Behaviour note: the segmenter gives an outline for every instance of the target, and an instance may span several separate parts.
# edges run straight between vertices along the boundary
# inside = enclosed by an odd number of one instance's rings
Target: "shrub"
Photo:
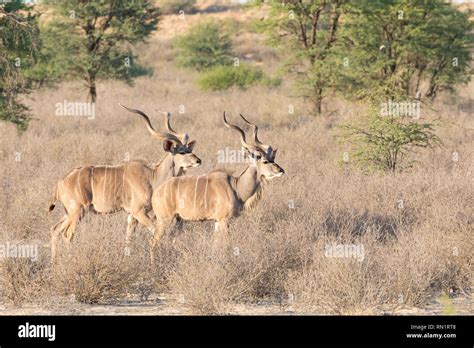
[[[415,148],[431,148],[435,147],[441,143],[435,132],[436,123],[432,122],[422,122],[413,119],[407,116],[389,115],[380,115],[375,107],[371,107],[366,114],[360,116],[356,119],[338,127],[340,131],[338,135],[340,141],[349,143],[353,148],[351,156],[355,161],[355,163],[365,168],[374,169],[380,169],[393,172],[410,166],[414,163],[408,159],[408,155],[414,152]]]
[[[73,245],[67,249],[66,244],[59,249],[58,257],[53,269],[56,290],[63,294],[73,294],[78,302],[90,304],[113,300],[134,290],[138,290],[144,298],[148,291],[144,286],[144,274],[147,270],[147,262],[146,252],[133,248],[130,256],[124,255],[123,242],[122,236],[100,228],[92,231],[79,231]]]
[[[18,306],[37,297],[39,293],[45,289],[46,281],[46,271],[47,261],[43,260],[35,261],[25,258],[8,258],[3,261],[2,287],[1,287],[4,295],[13,305]]]
[[[228,65],[232,63],[232,42],[229,36],[221,31],[220,26],[214,23],[202,23],[191,28],[190,33],[179,39],[177,45],[180,50],[178,58],[178,62],[181,66],[186,67],[194,68],[199,71],[203,71],[219,65]]]
[[[220,314],[227,313],[230,308],[230,304],[241,296],[245,292],[247,277],[239,272],[239,267],[223,255],[212,255],[210,246],[210,243],[201,243],[200,247],[193,250],[187,251],[183,250],[176,266],[176,269],[171,272],[170,279],[172,290],[177,296],[179,301],[189,306],[194,313],[205,314]]]
[[[232,313],[236,305],[254,303],[275,299],[279,301],[285,297],[285,281],[289,270],[300,264],[304,259],[303,255],[307,249],[307,239],[297,234],[289,235],[284,227],[265,232],[261,231],[262,225],[257,219],[242,221],[233,226],[234,233],[228,241],[227,247],[219,250],[212,250],[212,243],[213,233],[203,225],[195,225],[195,234],[183,234],[182,239],[175,243],[179,255],[174,262],[174,267],[168,271],[169,287],[170,291],[187,307],[194,313],[205,314],[215,314]],[[274,214],[267,211],[261,215]]]
[[[244,90],[252,85],[260,83],[268,83],[270,80],[266,78],[262,70],[248,65],[241,64],[237,67],[233,66],[219,66],[202,74],[198,80],[198,84],[202,90],[213,90],[211,91],[224,90],[235,86]]]
[[[293,299],[293,308],[305,312],[321,312],[340,315],[370,313],[376,313],[381,310],[392,312],[404,307],[423,306],[442,289],[447,292],[452,289],[468,289],[469,282],[453,272],[453,266],[462,267],[469,264],[469,250],[456,256],[452,254],[453,248],[464,240],[458,235],[446,236],[444,232],[435,232],[430,229],[425,229],[415,234],[400,232],[396,241],[385,244],[376,242],[370,232],[356,241],[365,247],[365,255],[362,262],[341,258],[328,258],[321,252],[315,252],[304,268],[291,273],[287,280],[286,289]],[[338,243],[348,243],[347,236],[340,236]],[[320,240],[319,250],[324,250],[325,241]],[[454,273],[453,277],[448,275]]]

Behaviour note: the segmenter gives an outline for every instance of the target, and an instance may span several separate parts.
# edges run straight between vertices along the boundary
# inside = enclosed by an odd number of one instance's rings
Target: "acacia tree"
[[[26,7],[19,1],[14,1],[3,4],[0,4],[0,119],[4,121],[11,122],[15,124],[19,130],[23,130],[27,128],[29,117],[27,113],[28,108],[19,100],[19,96],[23,94],[28,94],[31,90],[31,80],[29,80],[27,74],[28,68],[35,64],[38,48],[38,36],[37,17],[31,14],[30,9]]]
[[[320,114],[323,100],[328,90],[334,86],[337,64],[334,63],[334,50],[339,27],[341,14],[347,5],[344,0],[274,0],[264,1],[255,1],[262,6],[270,6],[270,15],[257,26],[262,32],[266,33],[270,44],[276,47],[285,60],[284,67],[287,72],[294,77],[297,85],[303,96],[309,99],[313,103],[315,113]]]
[[[128,83],[132,82],[133,76],[131,67],[136,56],[126,47],[126,43],[134,44],[145,40],[156,27],[159,15],[159,10],[153,7],[151,2],[147,0],[122,1],[116,0],[91,0],[87,1],[77,0],[66,0],[61,1],[51,0],[45,2],[52,9],[56,19],[50,22],[51,31],[57,46],[70,48],[66,51],[60,50],[61,55],[54,57],[58,61],[63,61],[64,70],[63,75],[84,80],[88,88],[91,101],[95,102],[97,97],[96,84],[99,79],[110,78],[119,79]]]
[[[350,10],[345,13],[344,24],[340,32],[340,61],[346,60],[346,65],[339,63],[341,80],[340,85],[345,87],[339,89],[348,97],[365,98],[371,95],[382,96],[392,98],[396,96],[419,99],[428,98],[434,99],[442,90],[452,90],[456,84],[468,82],[472,73],[470,69],[473,23],[469,21],[469,13],[462,13],[445,1],[439,0],[424,1],[412,0],[393,0],[376,2],[367,0],[359,0],[351,3]]]
[[[199,71],[204,71],[220,65],[231,65],[233,61],[232,46],[232,41],[229,35],[221,29],[220,24],[209,22],[204,23],[193,26],[187,34],[178,39],[177,46],[179,49],[178,62],[181,66],[186,67],[194,68]]]
[[[345,86],[339,89],[347,98],[363,100],[369,107],[368,111],[339,126],[339,139],[351,146],[350,159],[367,169],[379,169],[395,171],[410,167],[413,162],[411,155],[418,149],[435,147],[442,144],[436,133],[437,121],[433,121],[419,115],[407,114],[382,114],[383,105],[392,104],[398,107],[404,105],[417,105],[418,111],[421,105],[433,99],[443,90],[454,90],[456,84],[467,83],[473,70],[470,70],[473,25],[469,20],[469,13],[459,12],[451,5],[441,0],[420,1],[414,0],[389,0],[381,2],[360,0],[352,2],[344,18],[344,25],[341,29],[338,48],[341,62],[345,59],[347,64],[339,63],[339,86]]]
[[[408,116],[392,115],[394,114],[381,115],[377,106],[371,106],[366,112],[358,115],[346,123],[336,127],[338,141],[342,143],[350,143],[351,151],[347,159],[351,158],[354,163],[366,171],[381,170],[393,172],[400,171],[411,167],[415,161],[411,158],[416,149],[433,148],[441,145],[441,141],[437,135],[435,130],[437,122],[413,120]]]

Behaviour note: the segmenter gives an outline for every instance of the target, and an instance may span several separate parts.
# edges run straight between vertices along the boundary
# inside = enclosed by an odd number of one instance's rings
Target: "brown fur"
[[[184,176],[172,178],[160,185],[153,193],[152,204],[157,220],[157,224],[151,250],[159,241],[168,226],[175,217],[179,217],[185,220],[197,221],[212,220],[216,222],[216,245],[226,239],[228,220],[234,217],[238,217],[243,211],[249,211],[256,207],[262,196],[267,179],[261,174],[262,166],[266,167],[266,171],[272,171],[276,174],[284,171],[273,162],[265,165],[260,163],[248,166],[235,177],[224,172],[212,172],[206,175],[195,176]]]
[[[59,181],[55,188],[53,196],[53,202],[48,209],[52,211],[59,200],[66,210],[66,214],[52,229],[52,257],[55,257],[55,246],[58,237],[61,232],[67,241],[71,241],[77,225],[87,211],[91,210],[97,213],[102,213],[106,214],[124,210],[130,214],[127,220],[127,235],[126,240],[127,244],[138,222],[153,231],[153,221],[147,214],[151,209],[152,190],[168,178],[183,174],[183,168],[176,166],[174,155],[170,154],[152,168],[141,161],[133,161],[114,166],[91,166],[75,168]]]

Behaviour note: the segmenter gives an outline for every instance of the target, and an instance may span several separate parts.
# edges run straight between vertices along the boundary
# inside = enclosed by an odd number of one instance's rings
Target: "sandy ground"
[[[195,314],[189,306],[178,299],[166,294],[156,296],[150,296],[148,300],[131,299],[111,304],[100,304],[90,305],[77,303],[73,298],[57,298],[53,301],[43,306],[33,305],[25,305],[21,307],[15,307],[0,303],[0,315],[145,315],[190,315]],[[474,296],[459,296],[454,298],[438,297],[422,308],[414,308],[403,307],[388,311],[378,310],[370,310],[366,312],[357,314],[364,315],[474,315]],[[235,315],[293,315],[310,314],[317,315],[322,313],[303,313],[294,311],[290,305],[282,306],[276,303],[263,303],[252,305],[235,304],[228,314]]]

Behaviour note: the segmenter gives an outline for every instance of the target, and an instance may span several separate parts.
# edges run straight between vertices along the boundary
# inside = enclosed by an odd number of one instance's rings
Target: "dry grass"
[[[8,258],[3,261],[2,280],[2,288],[0,293],[10,302],[16,306],[20,306],[27,302],[36,301],[38,296],[44,296],[48,293],[44,291],[48,283],[47,281],[49,273],[47,271],[48,264],[44,258],[40,262],[25,258]]]
[[[118,108],[117,102],[143,109],[153,116],[153,122],[161,127],[161,118],[154,110],[169,110],[174,113],[174,126],[197,139],[196,154],[203,159],[203,165],[192,173],[205,173],[218,166],[217,151],[227,147],[238,149],[238,138],[223,127],[220,119],[223,110],[229,111],[234,121],[240,111],[261,125],[261,138],[279,148],[277,161],[287,172],[286,176],[271,182],[256,210],[232,223],[228,249],[212,255],[209,246],[213,228],[211,223],[185,223],[182,232],[175,237],[166,236],[157,251],[157,267],[151,270],[146,266],[148,231],[138,228],[131,257],[123,257],[126,220],[124,212],[108,216],[90,216],[81,223],[71,250],[63,255],[55,267],[46,266],[48,255],[43,255],[40,263],[3,261],[2,294],[14,302],[37,301],[56,294],[75,295],[76,300],[91,303],[111,301],[134,295],[145,298],[152,292],[167,292],[197,313],[230,313],[236,304],[253,304],[271,301],[298,312],[346,314],[388,312],[402,306],[422,306],[441,291],[463,294],[471,292],[474,248],[472,211],[473,201],[472,84],[455,99],[447,97],[436,104],[436,111],[427,111],[422,117],[440,116],[448,122],[439,132],[444,148],[422,152],[416,155],[419,165],[408,173],[367,175],[337,164],[346,148],[335,143],[332,126],[356,114],[360,107],[335,99],[328,100],[326,117],[311,118],[301,100],[291,98],[286,86],[278,90],[259,87],[244,91],[234,90],[218,93],[200,92],[194,84],[195,74],[174,67],[170,32],[165,32],[162,38],[155,36],[147,48],[141,50],[142,61],[154,68],[154,76],[138,78],[134,87],[106,81],[99,85],[96,119],[55,116],[55,104],[64,101],[85,101],[86,94],[79,84],[65,83],[56,90],[43,89],[36,92],[28,102],[35,118],[28,132],[20,136],[12,126],[0,123],[2,150],[0,154],[1,194],[0,242],[19,239],[49,242],[49,229],[62,215],[60,207],[49,217],[47,210],[55,182],[72,167],[88,164],[117,164],[128,156],[157,163],[164,155],[161,144],[149,136],[140,120]],[[360,262],[350,258],[325,258],[325,246],[332,243],[364,245],[364,259]],[[245,54],[247,41],[238,39],[237,51]],[[271,67],[275,66],[274,55],[263,53]],[[28,289],[31,295],[20,298],[21,289]],[[295,105],[295,114],[288,114],[288,105]],[[178,114],[179,105],[184,105],[186,113]],[[460,160],[452,161],[453,152],[457,152]]]
[[[77,301],[90,304],[101,302],[109,302],[127,295],[133,290],[143,298],[148,294],[147,281],[149,259],[145,257],[145,253],[136,251],[130,255],[124,255],[124,236],[114,231],[122,227],[105,217],[105,221],[88,221],[88,226],[78,231],[78,237],[72,248],[68,250],[67,246],[63,246],[62,251],[52,268],[53,278],[52,286],[55,291],[67,295],[72,294]]]

